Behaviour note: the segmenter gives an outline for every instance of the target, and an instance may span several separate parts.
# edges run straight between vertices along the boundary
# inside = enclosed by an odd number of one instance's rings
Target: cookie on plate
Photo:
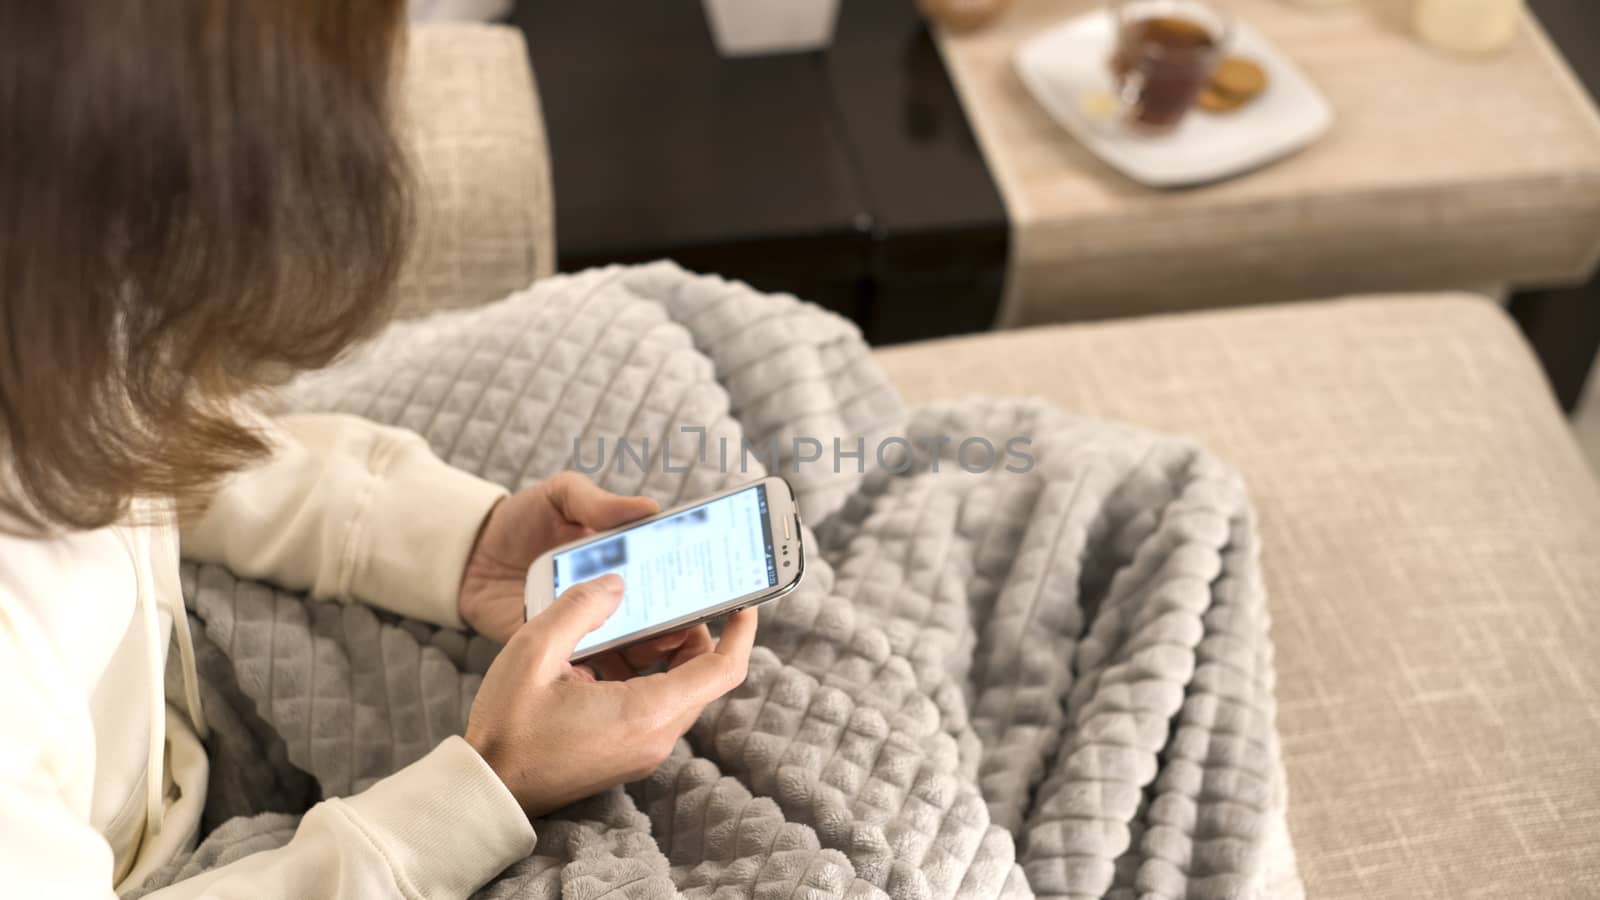
[[[1199,105],[1205,110],[1215,113],[1230,113],[1242,107],[1259,96],[1266,90],[1268,83],[1267,73],[1261,65],[1244,57],[1230,56],[1220,62],[1207,85],[1200,94]]]

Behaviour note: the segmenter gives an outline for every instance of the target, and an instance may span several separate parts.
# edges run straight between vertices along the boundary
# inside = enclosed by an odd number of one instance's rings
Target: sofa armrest
[[[411,145],[418,203],[418,226],[414,246],[401,276],[399,318],[413,317],[437,310],[476,305],[497,299],[554,271],[554,247],[548,147],[527,49],[520,33],[508,27],[470,24],[431,24],[412,27],[402,83],[401,126]]]
[[[885,348],[873,354],[912,403],[989,394],[1039,395],[1067,409],[1194,437],[1243,473],[1257,510],[1276,657],[1278,721],[1289,780],[1289,825],[1308,895],[1319,900],[1596,897],[1600,876],[1600,582],[1600,489],[1521,334],[1497,305],[1479,298],[1448,296],[1374,297],[1022,330]]]

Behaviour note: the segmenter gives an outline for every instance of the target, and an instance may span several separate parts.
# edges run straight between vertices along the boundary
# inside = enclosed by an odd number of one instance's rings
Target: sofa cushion
[[[1497,306],[1481,299],[1446,295],[1379,297],[1001,333],[890,348],[875,354],[911,402],[986,393],[1044,396],[1071,410],[1193,436],[1244,471],[1260,516],[1278,669],[1279,721],[1290,785],[1290,826],[1309,897],[1571,896],[1582,885],[1600,892],[1600,490],[1521,337]]]
[[[399,316],[410,317],[440,309],[472,306],[496,300],[555,270],[548,149],[523,35],[510,27],[469,24],[435,24],[412,27],[401,89],[401,118],[413,154],[418,203],[417,240],[401,278]]]

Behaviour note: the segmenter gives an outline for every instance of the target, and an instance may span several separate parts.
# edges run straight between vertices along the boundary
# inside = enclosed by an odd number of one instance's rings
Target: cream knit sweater
[[[129,524],[33,539],[0,534],[0,882],[7,897],[105,897],[136,884],[195,840],[208,777],[189,638],[178,581],[180,529],[167,504],[141,503]],[[484,516],[503,490],[439,462],[417,435],[343,416],[294,416],[270,426],[277,451],[266,465],[238,475],[220,491],[203,517],[181,527],[184,556],[223,563],[239,573],[329,597],[379,600],[395,612],[441,624],[460,625],[455,603],[462,569]],[[354,797],[325,800],[306,815],[291,843],[171,886],[152,897],[456,897],[468,894],[533,849],[535,833],[509,792],[469,745],[453,737],[419,761]],[[162,699],[165,653],[176,625],[186,682],[187,709],[169,708]]]

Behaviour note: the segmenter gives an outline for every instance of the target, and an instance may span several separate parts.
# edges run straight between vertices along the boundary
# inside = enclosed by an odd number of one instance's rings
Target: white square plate
[[[1116,28],[1108,10],[1071,19],[1025,42],[1017,51],[1013,62],[1022,81],[1050,115],[1090,151],[1127,176],[1153,187],[1174,187],[1218,180],[1254,169],[1309,145],[1327,132],[1334,119],[1329,103],[1297,66],[1247,23],[1237,22],[1230,52],[1257,61],[1266,71],[1269,85],[1263,94],[1232,114],[1215,115],[1195,108],[1172,133],[1153,137],[1130,133],[1111,116],[1095,115],[1113,91],[1109,62]]]

